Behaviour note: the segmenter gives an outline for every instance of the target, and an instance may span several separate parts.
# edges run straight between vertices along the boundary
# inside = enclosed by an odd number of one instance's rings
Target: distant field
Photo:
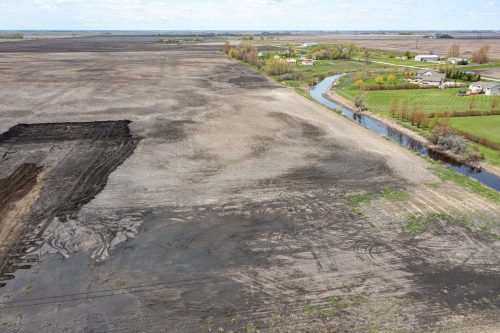
[[[403,35],[378,34],[368,35],[361,34],[357,35],[353,34],[320,33],[300,33],[290,36],[284,36],[274,43],[282,43],[291,42],[302,43],[305,41],[314,41],[323,43],[344,44],[356,44],[357,46],[375,49],[382,49],[397,52],[403,52],[408,51],[414,54],[425,54],[434,53],[443,56],[447,55],[450,45],[456,43],[461,46],[462,56],[470,58],[473,52],[477,51],[482,45],[491,45],[490,56],[495,59],[500,59],[500,34],[481,35],[470,33],[465,34],[457,33],[451,33],[456,38],[450,39],[429,39],[423,38],[423,34]]]
[[[500,114],[495,116],[488,116],[466,117],[456,117],[452,118],[452,126],[457,129],[461,131],[466,132],[478,136],[483,137],[499,144],[500,144]]]

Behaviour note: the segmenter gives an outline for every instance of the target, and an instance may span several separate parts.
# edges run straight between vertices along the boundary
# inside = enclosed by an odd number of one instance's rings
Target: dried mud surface
[[[302,97],[242,65],[227,59],[212,46],[195,45],[149,52],[146,39],[120,38],[121,52],[92,52],[102,47],[102,38],[81,43],[77,39],[53,40],[30,53],[27,46],[7,46],[0,60],[0,130],[5,133],[0,141],[0,183],[11,184],[21,170],[31,170],[24,184],[15,182],[0,198],[27,207],[24,222],[33,227],[21,233],[33,242],[17,260],[32,266],[12,272],[1,291],[0,326],[6,332],[212,332],[216,331],[261,332],[475,331],[493,331],[499,328],[499,204],[434,176],[425,160]],[[7,204],[2,206],[1,216],[12,211]]]

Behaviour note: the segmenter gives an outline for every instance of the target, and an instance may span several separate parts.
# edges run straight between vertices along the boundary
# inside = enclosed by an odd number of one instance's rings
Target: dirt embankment
[[[7,255],[22,233],[25,225],[29,208],[36,196],[36,192],[35,187],[37,183],[37,178],[43,168],[34,164],[20,164],[9,176],[0,179],[0,273],[11,273],[13,269],[8,269],[8,260]],[[0,283],[1,287],[5,283]]]
[[[21,124],[0,135],[0,152],[3,156],[0,161],[0,166],[14,170],[9,176],[0,179],[0,274],[13,273],[19,263],[26,263],[21,259],[29,249],[35,247],[48,224],[55,218],[62,222],[75,217],[82,206],[94,198],[104,187],[111,172],[130,156],[139,141],[130,135],[127,121],[110,121],[107,122]],[[22,163],[29,159],[32,163]]]

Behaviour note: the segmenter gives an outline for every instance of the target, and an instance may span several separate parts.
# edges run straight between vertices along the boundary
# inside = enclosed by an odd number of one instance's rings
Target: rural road
[[[82,38],[0,44],[0,133],[20,124],[33,124],[14,128],[0,139],[0,183],[21,189],[15,197],[1,195],[0,228],[12,227],[12,218],[26,227],[9,229],[17,244],[2,244],[8,251],[19,250],[15,262],[5,257],[5,286],[0,289],[0,325],[5,332],[164,332],[200,332],[218,329],[243,331],[252,326],[286,332],[302,325],[319,332],[329,329],[348,331],[376,328],[382,331],[431,329],[438,326],[466,328],[481,324],[487,329],[498,327],[499,263],[500,241],[472,232],[464,222],[486,226],[496,232],[499,204],[436,177],[423,159],[224,56],[215,45],[168,46],[158,44],[148,37],[91,37]],[[31,181],[20,185],[17,179],[20,172],[31,174]],[[312,320],[302,318],[330,306]],[[414,223],[425,229],[419,234],[412,232]],[[337,298],[342,300],[342,307],[332,309]],[[325,314],[333,318],[322,322]]]

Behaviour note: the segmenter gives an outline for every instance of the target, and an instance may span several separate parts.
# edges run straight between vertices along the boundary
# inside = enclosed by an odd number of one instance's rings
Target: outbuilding
[[[436,62],[440,60],[440,57],[437,55],[419,55],[415,56],[415,61],[426,62]]]
[[[297,62],[297,60],[293,58],[288,58],[287,61],[287,63],[294,64],[298,63]]]
[[[320,45],[316,42],[307,42],[302,45],[304,47],[309,47],[316,46]]]

